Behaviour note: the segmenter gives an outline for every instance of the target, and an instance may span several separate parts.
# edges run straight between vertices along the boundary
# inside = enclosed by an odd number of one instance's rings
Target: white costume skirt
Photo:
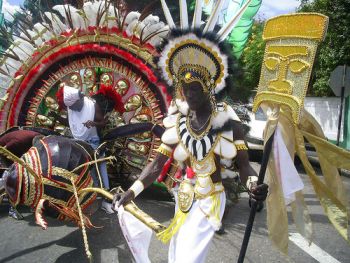
[[[222,193],[215,194],[204,199],[196,200],[194,202],[185,221],[176,234],[172,237],[169,249],[168,262],[171,263],[199,263],[204,262],[209,248],[210,242],[212,239],[216,230],[220,228],[223,215],[225,208],[226,199],[225,192],[220,192]]]

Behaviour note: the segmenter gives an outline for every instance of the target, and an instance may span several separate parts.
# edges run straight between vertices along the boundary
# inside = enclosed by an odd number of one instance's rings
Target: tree
[[[350,0],[316,0],[312,1],[308,0],[303,0],[299,9],[300,12],[316,12],[321,13],[329,17],[328,31],[324,42],[320,45],[319,52],[317,57],[311,82],[311,88],[309,91],[310,95],[321,96],[326,96],[333,95],[328,83],[331,72],[339,65],[350,65],[350,41],[349,37],[350,33]]]
[[[257,88],[259,82],[260,76],[261,67],[263,59],[265,46],[262,36],[264,25],[264,21],[255,21],[255,22],[252,28],[251,34],[243,53],[241,57],[238,62],[238,65],[242,72],[238,76],[239,79],[236,82],[236,94],[231,94],[231,97],[236,98],[242,101],[246,101],[252,94]]]

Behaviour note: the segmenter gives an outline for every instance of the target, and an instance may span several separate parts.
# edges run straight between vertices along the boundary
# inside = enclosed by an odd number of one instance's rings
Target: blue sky
[[[299,5],[300,0],[263,0],[262,5],[258,13],[257,17],[263,19],[269,18],[278,15],[282,14],[291,13],[295,11],[295,10]],[[16,9],[17,11],[19,7],[23,2],[23,0],[3,0],[3,10],[5,10],[5,17],[9,20],[9,16],[10,15],[6,14],[8,12],[13,13]]]
[[[25,1],[21,0],[9,0],[8,2],[13,5],[19,5],[23,3]]]

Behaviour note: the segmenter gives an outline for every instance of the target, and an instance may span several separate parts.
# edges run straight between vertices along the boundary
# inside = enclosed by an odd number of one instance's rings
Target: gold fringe
[[[76,202],[78,210],[82,230],[83,238],[85,249],[86,254],[90,262],[92,262],[92,254],[90,250],[89,251],[89,246],[86,232],[83,215],[80,205],[79,200],[78,193],[74,182],[74,178],[72,175],[71,180],[71,182],[73,187],[74,193],[75,199],[76,197]]]
[[[177,232],[179,229],[184,223],[188,215],[188,213],[184,213],[180,210],[178,208],[178,210],[170,225],[169,224],[168,228],[161,232],[157,234],[157,238],[164,243],[168,243],[171,239]]]

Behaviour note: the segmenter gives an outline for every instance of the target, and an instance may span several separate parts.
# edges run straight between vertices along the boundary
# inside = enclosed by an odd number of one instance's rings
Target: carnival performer
[[[260,201],[266,199],[267,185],[256,185],[256,174],[250,165],[245,141],[240,121],[229,105],[219,104],[215,109],[210,96],[210,90],[203,84],[207,82],[204,76],[189,65],[185,65],[179,76],[179,88],[184,96],[180,110],[164,119],[164,125],[168,128],[162,137],[162,144],[158,150],[159,154],[143,171],[139,178],[125,194],[115,196],[115,201],[119,201],[118,205],[125,205],[136,197],[144,188],[149,186],[159,175],[168,159],[173,155],[176,160],[181,163],[182,171],[184,175],[180,185],[176,187],[175,191],[177,211],[173,223],[163,234],[165,241],[173,234],[169,251],[169,262],[202,262],[205,258],[209,245],[215,231],[219,229],[225,206],[225,192],[222,184],[220,160],[226,160],[235,158],[242,182],[248,185],[251,197]],[[173,105],[172,111],[177,106]]]
[[[161,52],[158,63],[162,76],[169,85],[169,89],[175,88],[174,92],[175,97],[168,111],[168,116],[162,121],[166,130],[162,136],[162,143],[158,149],[158,154],[155,158],[142,172],[138,180],[123,194],[116,194],[114,198],[114,205],[121,206],[129,203],[156,179],[162,172],[164,176],[164,168],[169,166],[167,162],[174,160],[172,164],[179,167],[173,178],[175,186],[173,190],[176,202],[174,219],[166,230],[158,234],[158,238],[165,242],[171,240],[168,257],[169,262],[204,262],[206,257],[210,242],[215,232],[220,226],[225,207],[225,194],[221,176],[225,170],[225,166],[230,166],[234,160],[239,172],[242,183],[247,185],[250,197],[258,201],[265,200],[268,188],[267,184],[257,185],[257,176],[249,163],[248,153],[241,122],[232,108],[226,103],[217,101],[216,95],[227,87],[234,88],[228,85],[233,70],[227,65],[234,65],[226,43],[219,43],[223,35],[216,35],[212,33],[203,33],[199,30],[178,30],[173,27],[168,40],[160,48]],[[198,25],[194,24],[193,29],[200,25],[198,21]],[[171,20],[167,19],[169,24]]]
[[[95,151],[100,145],[100,132],[105,126],[107,122],[106,114],[110,112],[114,109],[121,111],[121,98],[114,90],[112,86],[102,85],[97,93],[90,97],[85,96],[80,90],[61,83],[61,87],[56,96],[59,104],[61,108],[67,107],[68,118],[65,118],[53,112],[52,114],[58,121],[67,126],[69,126],[73,136],[76,139],[85,141],[91,145]],[[104,162],[99,165],[103,185],[102,187],[109,191],[110,187],[106,163]],[[105,200],[103,200],[101,208],[105,211],[110,214],[115,212],[111,208],[111,204]],[[98,177],[94,175],[94,184],[98,186]]]

